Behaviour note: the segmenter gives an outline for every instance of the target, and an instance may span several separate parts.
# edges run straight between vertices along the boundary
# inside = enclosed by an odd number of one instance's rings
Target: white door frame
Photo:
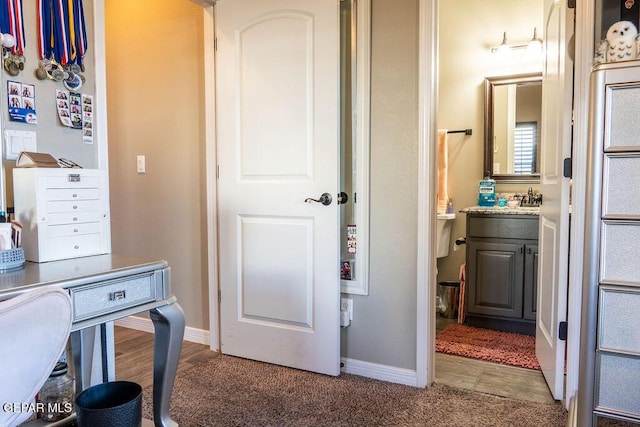
[[[436,279],[433,234],[436,221],[435,202],[435,160],[437,127],[435,107],[437,103],[437,39],[438,21],[437,10],[438,0],[419,0],[419,118],[420,122],[419,143],[418,243],[417,306],[417,386],[421,387],[432,384],[435,380],[435,312],[434,308]],[[594,7],[589,0],[577,0],[575,36],[575,72],[574,131],[573,206],[583,207],[585,202],[586,163],[587,153],[586,144],[588,128],[588,110],[589,76],[593,55]],[[570,398],[575,396],[578,388],[582,278],[582,265],[584,217],[584,209],[573,209],[571,224],[568,311],[567,374],[565,390],[565,406],[568,410]]]

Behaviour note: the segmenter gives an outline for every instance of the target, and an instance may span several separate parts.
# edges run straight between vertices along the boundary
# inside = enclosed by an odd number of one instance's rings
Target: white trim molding
[[[346,358],[341,358],[342,365],[341,372],[389,382],[401,384],[415,387],[417,383],[416,371],[368,362]]]
[[[430,385],[435,379],[435,314],[436,250],[435,243],[436,193],[436,144],[431,142],[436,141],[437,71],[437,0],[419,0],[419,7],[419,117],[418,191],[417,264],[417,295],[416,364],[416,386],[423,387]]]
[[[355,92],[353,96],[355,100],[354,138],[356,165],[354,193],[358,195],[355,206],[355,223],[357,227],[358,250],[355,257],[355,280],[341,280],[341,293],[356,295],[369,295],[369,261],[370,247],[369,242],[370,228],[369,221],[370,199],[370,82],[371,56],[371,0],[354,0],[356,13],[355,20],[355,50],[352,62],[355,72]]]
[[[136,316],[129,316],[124,318],[119,319],[114,322],[115,325],[127,328],[150,333],[154,333],[154,327],[152,322],[150,319]],[[200,344],[209,345],[211,340],[209,331],[186,326],[184,333],[184,341],[187,341]]]
[[[210,348],[216,351],[220,349],[219,325],[219,308],[218,257],[217,246],[218,242],[217,227],[217,162],[215,92],[215,21],[214,5],[203,8],[204,26],[203,36],[204,68],[205,129],[206,177],[207,248],[208,275],[209,313]]]

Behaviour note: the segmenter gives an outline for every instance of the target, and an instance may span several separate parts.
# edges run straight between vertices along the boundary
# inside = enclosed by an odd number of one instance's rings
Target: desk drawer
[[[103,283],[90,285],[85,287],[75,288],[71,288],[71,295],[74,311],[74,321],[78,321],[83,319],[114,312],[124,309],[156,300],[156,293],[155,282],[150,275],[146,275],[132,278],[124,281],[119,281],[106,285]]]

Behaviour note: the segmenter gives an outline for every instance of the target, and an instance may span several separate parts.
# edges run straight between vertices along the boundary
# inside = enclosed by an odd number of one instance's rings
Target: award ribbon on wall
[[[84,70],[83,58],[88,48],[86,33],[86,27],[82,0],[38,0],[38,18],[40,63],[35,75],[40,79],[50,79],[63,82],[66,88],[73,91],[79,89],[84,81],[84,77],[78,74]]]

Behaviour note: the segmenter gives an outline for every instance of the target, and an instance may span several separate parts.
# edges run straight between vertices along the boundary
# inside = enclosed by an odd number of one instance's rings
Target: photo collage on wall
[[[93,96],[61,90],[56,90],[56,101],[58,116],[61,123],[65,126],[75,129],[82,130],[83,143],[88,144],[93,144]]]
[[[32,84],[26,84],[14,81],[7,81],[8,107],[8,111],[10,120],[13,121],[31,124],[37,124],[37,117],[35,107],[35,86]]]

